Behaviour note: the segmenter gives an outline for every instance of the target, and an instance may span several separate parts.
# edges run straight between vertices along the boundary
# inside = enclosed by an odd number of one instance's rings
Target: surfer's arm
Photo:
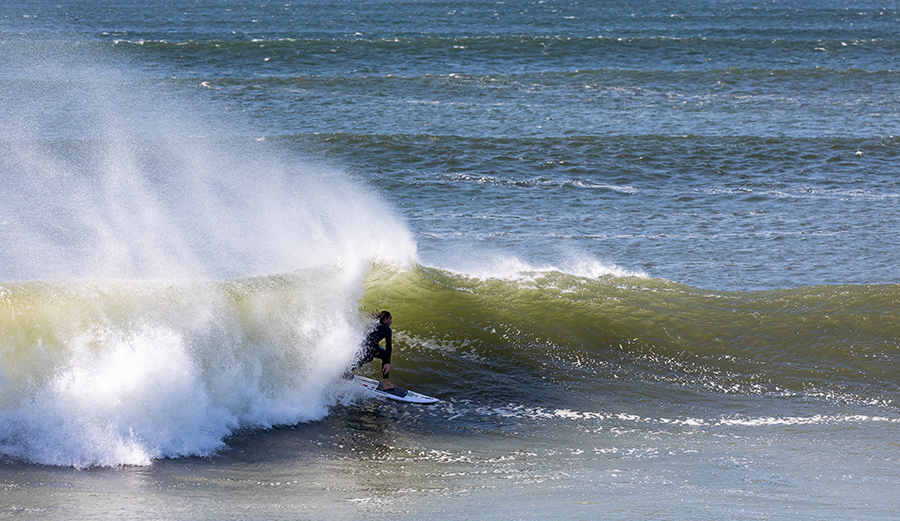
[[[392,348],[392,332],[390,328],[387,328],[385,339],[385,356],[383,360],[383,374],[386,378],[389,373],[390,367],[391,356]]]

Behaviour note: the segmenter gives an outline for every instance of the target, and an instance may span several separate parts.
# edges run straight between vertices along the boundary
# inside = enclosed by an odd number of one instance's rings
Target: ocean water
[[[896,519],[900,481],[900,256],[900,7],[890,2],[780,1],[366,1],[196,2],[26,0],[0,5],[0,453],[0,519],[537,519]],[[371,400],[339,375],[352,363],[373,311],[394,313],[393,381],[442,400],[428,407]],[[375,363],[358,371],[374,377]]]

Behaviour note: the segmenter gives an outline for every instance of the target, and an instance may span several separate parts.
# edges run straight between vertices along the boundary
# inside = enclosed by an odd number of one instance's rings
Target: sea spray
[[[51,47],[36,60],[35,69],[10,67],[17,77],[4,80],[15,89],[0,104],[0,171],[5,181],[0,188],[0,233],[5,246],[0,253],[0,280],[95,278],[163,279],[235,278],[338,263],[363,270],[373,259],[407,265],[416,254],[410,232],[377,192],[350,180],[343,173],[304,154],[272,144],[234,124],[238,117],[196,95],[142,82],[110,56],[96,56],[85,50]],[[25,62],[25,56],[12,53],[4,58]],[[64,63],[68,74],[59,75]]]
[[[29,69],[25,55],[10,54],[6,81],[18,87],[4,99],[0,119],[0,239],[0,279],[5,280],[0,296],[0,455],[44,464],[77,466],[147,464],[158,458],[208,454],[223,447],[224,439],[237,428],[260,428],[321,418],[341,397],[331,385],[353,360],[364,330],[358,307],[366,274],[373,261],[406,266],[414,259],[416,246],[405,226],[378,194],[349,180],[339,171],[252,136],[234,135],[223,113],[197,109],[197,100],[137,81],[112,58],[55,46]]]

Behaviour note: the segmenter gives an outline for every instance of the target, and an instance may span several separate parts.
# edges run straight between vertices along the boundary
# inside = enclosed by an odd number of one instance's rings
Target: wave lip
[[[594,279],[606,277],[625,278],[631,277],[649,279],[649,275],[642,271],[634,271],[601,261],[588,255],[572,254],[555,264],[535,264],[507,254],[500,254],[463,252],[453,256],[444,256],[441,262],[450,268],[444,268],[460,277],[469,277],[483,280],[496,279],[511,281],[532,280],[554,274],[560,274],[579,278]]]

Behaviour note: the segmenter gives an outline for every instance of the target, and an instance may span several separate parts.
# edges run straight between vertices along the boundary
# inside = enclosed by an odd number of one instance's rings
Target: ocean
[[[688,520],[897,519],[900,466],[900,4],[874,1],[734,0],[280,1],[20,0],[0,8],[0,519],[382,520],[655,519]],[[340,375],[353,363],[374,311],[393,312],[392,382],[441,399],[436,405],[418,406],[372,399]],[[375,362],[357,373],[376,377]]]

